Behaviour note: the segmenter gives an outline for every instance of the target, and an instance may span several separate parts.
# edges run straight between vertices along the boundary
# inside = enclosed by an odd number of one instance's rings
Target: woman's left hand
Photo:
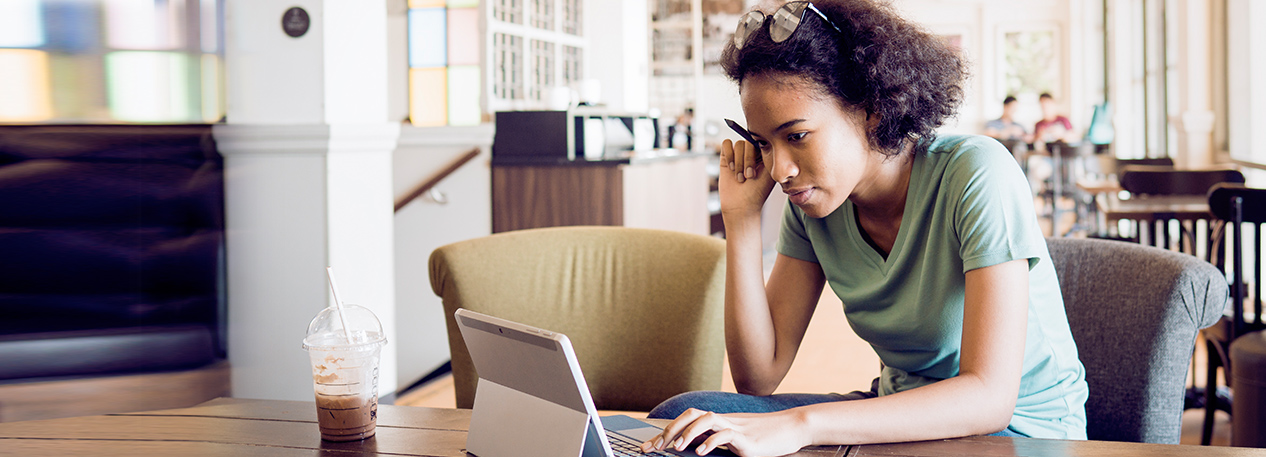
[[[686,411],[665,428],[661,435],[643,444],[641,448],[645,452],[670,448],[680,451],[685,451],[700,438],[704,438],[693,450],[699,455],[704,455],[724,444],[731,451],[743,457],[768,456],[780,456],[794,453],[810,443],[799,413],[792,410],[763,414],[718,414],[691,408]]]

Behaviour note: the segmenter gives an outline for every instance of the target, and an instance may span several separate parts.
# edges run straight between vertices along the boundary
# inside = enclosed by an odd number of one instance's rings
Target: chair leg
[[[1192,373],[1190,385],[1186,389],[1184,397],[1184,401],[1183,410],[1200,409],[1204,409],[1204,390],[1198,385],[1194,374],[1198,367],[1196,356],[1196,348],[1193,347],[1193,352],[1191,360],[1191,364],[1190,373]]]
[[[1217,356],[1215,345],[1212,341],[1206,341],[1206,362],[1207,370],[1206,375],[1205,392],[1204,419],[1201,437],[1201,445],[1210,445],[1211,441],[1218,400],[1216,394],[1217,390],[1217,368],[1219,364],[1215,363]]]

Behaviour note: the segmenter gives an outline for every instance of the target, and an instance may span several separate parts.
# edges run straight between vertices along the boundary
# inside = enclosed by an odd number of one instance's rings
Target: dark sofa
[[[223,329],[224,291],[224,228],[222,160],[216,150],[209,125],[63,125],[17,126],[0,126],[0,384],[81,376],[177,370],[208,365],[224,357]]]

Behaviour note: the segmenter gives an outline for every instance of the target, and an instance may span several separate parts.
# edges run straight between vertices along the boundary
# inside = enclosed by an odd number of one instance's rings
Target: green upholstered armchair
[[[446,316],[458,408],[472,408],[478,378],[452,313],[463,308],[566,334],[571,340],[597,409],[647,411],[668,397],[690,390],[720,390],[724,352],[723,315],[725,245],[721,239],[677,232],[616,227],[561,227],[508,232],[442,246],[432,253],[428,264],[432,289],[442,300]]]

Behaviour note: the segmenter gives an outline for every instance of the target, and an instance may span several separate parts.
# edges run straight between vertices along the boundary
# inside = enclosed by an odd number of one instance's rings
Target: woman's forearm
[[[763,269],[760,214],[725,217],[726,230],[727,258],[725,301],[725,328],[727,352],[733,377],[737,390],[742,393],[765,395],[772,393],[786,372],[778,373],[775,361],[776,336],[766,292]]]
[[[1006,428],[1014,412],[1016,397],[1015,391],[970,374],[959,376],[911,390],[872,399],[817,404],[786,411],[792,415],[798,415],[801,419],[796,422],[809,427],[810,442],[805,444],[859,444],[931,440],[994,433]]]

